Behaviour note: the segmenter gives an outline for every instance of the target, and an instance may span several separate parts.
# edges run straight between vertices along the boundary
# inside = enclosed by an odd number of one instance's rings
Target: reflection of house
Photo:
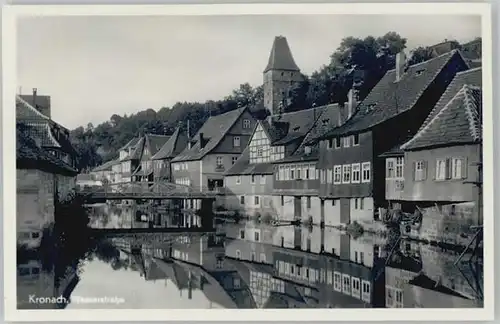
[[[474,182],[481,181],[477,165],[481,160],[482,150],[481,105],[481,67],[458,73],[445,91],[416,135],[402,146],[397,154],[386,154],[386,198],[393,203],[393,209],[413,213],[417,216],[413,223],[403,227],[405,234],[418,236],[430,240],[466,244],[469,236],[473,234],[469,226],[483,224],[476,201],[480,201],[479,192]]]
[[[408,65],[403,53],[399,53],[396,58],[396,68],[387,72],[375,86],[364,100],[357,105],[353,114],[344,124],[321,137],[319,165],[322,174],[320,181],[320,197],[325,198],[325,205],[330,204],[333,218],[330,224],[344,224],[355,221],[364,221],[369,222],[379,217],[377,210],[385,205],[385,161],[378,156],[404,141],[408,136],[415,134],[456,73],[468,69],[459,51],[452,51],[427,61],[413,65]]]
[[[413,308],[417,307],[424,308],[460,308],[481,307],[481,301],[477,299],[477,295],[472,287],[475,282],[474,273],[460,270],[454,263],[456,255],[432,246],[410,242],[403,241],[392,257],[385,270],[385,303],[388,308]]]
[[[18,244],[25,244],[32,248],[40,245],[43,228],[54,222],[55,218],[55,204],[58,198],[61,199],[62,195],[58,197],[57,193],[61,190],[61,179],[73,179],[78,172],[60,159],[49,153],[44,149],[37,145],[36,141],[32,138],[22,125],[17,125],[16,130],[16,166],[17,180],[16,184],[17,204],[17,215],[16,220],[17,224]]]
[[[17,264],[17,309],[54,309],[63,308],[67,305],[63,299],[69,300],[69,296],[76,285],[79,279],[74,269],[68,268],[62,278],[56,279],[56,275],[54,269],[44,269],[40,261],[36,260],[28,260]],[[40,302],[33,303],[33,300],[30,300],[30,296],[40,298]],[[41,301],[44,299],[55,299],[54,302]]]
[[[226,233],[225,250],[225,255],[232,258],[244,260],[248,260],[254,262],[268,263],[272,262],[271,250],[269,247],[274,243],[276,228],[262,224],[253,224],[250,222],[243,222],[239,224],[228,224],[225,229]]]
[[[273,255],[275,266],[275,275],[280,279],[292,281],[302,293],[309,307],[383,307],[379,299],[384,292],[384,282],[383,267],[380,262],[374,267],[369,267],[349,261],[327,256],[280,248],[275,248]]]

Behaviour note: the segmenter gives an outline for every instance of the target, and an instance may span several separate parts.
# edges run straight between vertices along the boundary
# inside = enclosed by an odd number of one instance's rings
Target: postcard
[[[4,265],[6,319],[10,321],[289,320],[488,320],[493,318],[493,230],[492,61],[490,5],[481,3],[357,4],[108,5],[56,6],[6,6],[3,13],[3,93]]]

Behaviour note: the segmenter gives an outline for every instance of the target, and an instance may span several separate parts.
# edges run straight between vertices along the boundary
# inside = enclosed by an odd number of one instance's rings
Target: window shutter
[[[451,179],[451,159],[449,158],[446,159],[445,170],[445,178],[447,179]]]
[[[414,182],[416,179],[416,162],[412,162],[412,178]]]
[[[468,166],[467,161],[467,157],[464,157],[462,160],[462,172],[461,174],[463,179],[467,179],[468,175],[467,177]]]
[[[428,170],[428,161],[423,161],[423,168],[424,166],[423,175],[423,180],[427,180]]]

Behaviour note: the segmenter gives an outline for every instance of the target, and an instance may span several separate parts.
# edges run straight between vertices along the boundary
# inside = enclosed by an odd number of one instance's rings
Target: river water
[[[289,225],[273,225],[250,221],[231,222],[221,220],[216,223],[214,231],[206,232],[152,233],[154,229],[133,235],[115,234],[106,236],[75,261],[61,261],[57,255],[51,258],[29,257],[18,261],[18,308],[28,309],[51,308],[83,309],[109,308],[140,309],[241,308],[304,308],[439,307],[482,307],[482,259],[466,253],[455,266],[460,253],[421,243],[403,240],[391,235],[384,237],[365,234],[353,237],[334,228],[304,227]],[[133,206],[98,205],[89,209],[92,228],[155,228],[149,219],[162,219],[154,222],[176,227],[187,224],[177,215],[170,215],[157,210],[141,211]]]

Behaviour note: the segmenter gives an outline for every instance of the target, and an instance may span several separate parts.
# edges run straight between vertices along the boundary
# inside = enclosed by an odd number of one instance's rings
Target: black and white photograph
[[[12,9],[4,27],[4,57],[12,57],[8,86],[4,86],[4,182],[6,208],[4,213],[6,306],[14,317],[35,320],[51,316],[76,321],[75,313],[98,319],[149,320],[149,315],[168,320],[170,310],[179,318],[219,316],[252,318],[239,310],[275,309],[278,319],[308,318],[287,309],[323,311],[323,319],[362,319],[364,308],[379,309],[364,320],[426,318],[450,317],[475,319],[493,312],[493,293],[488,280],[492,280],[492,167],[491,36],[488,5],[461,8],[442,5],[422,13],[403,4],[371,4],[361,12],[332,5],[309,12],[281,7],[262,9],[208,10],[200,14],[162,6],[164,13],[111,14],[110,6],[99,15],[97,6],[82,6],[82,14],[72,9]],[[14,30],[6,35],[5,26],[10,20]],[[410,312],[396,315],[394,308]]]

